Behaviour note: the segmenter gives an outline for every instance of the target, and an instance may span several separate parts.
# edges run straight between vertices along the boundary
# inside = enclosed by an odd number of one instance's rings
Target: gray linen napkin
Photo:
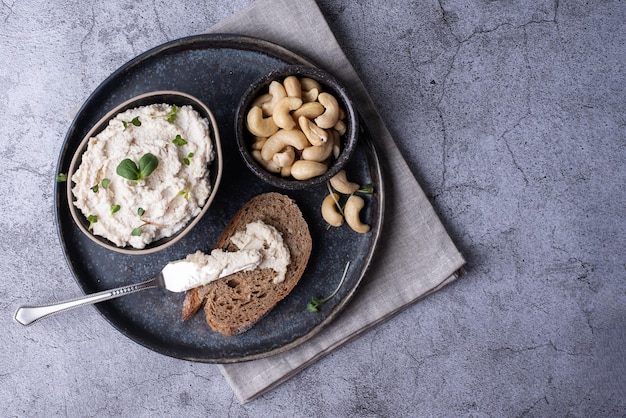
[[[348,87],[355,98],[373,136],[380,155],[386,190],[385,218],[379,248],[360,288],[343,312],[327,327],[311,339],[289,351],[263,359],[240,363],[219,365],[221,372],[242,404],[247,402],[278,385],[343,344],[432,292],[436,291],[457,278],[465,262],[449,237],[424,193],[411,172],[376,110],[373,103],[355,71],[341,49],[314,0],[257,0],[243,10],[209,29],[210,33],[231,33],[257,37],[283,46],[309,59],[336,76]]]

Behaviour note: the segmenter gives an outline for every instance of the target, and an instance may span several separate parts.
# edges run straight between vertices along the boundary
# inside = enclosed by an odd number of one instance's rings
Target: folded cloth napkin
[[[210,33],[230,33],[252,36],[276,43],[311,60],[340,79],[352,93],[375,141],[380,156],[385,185],[386,200],[383,230],[376,255],[359,289],[343,312],[326,328],[304,343],[288,351],[263,359],[232,364],[219,365],[220,370],[242,404],[275,387],[333,350],[427,295],[458,278],[465,262],[445,230],[424,193],[411,172],[376,110],[372,101],[360,80],[338,43],[314,0],[256,0],[243,10],[209,29]]]

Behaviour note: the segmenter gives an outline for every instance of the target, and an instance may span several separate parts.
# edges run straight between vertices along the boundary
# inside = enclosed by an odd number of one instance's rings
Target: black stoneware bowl
[[[72,158],[67,176],[67,201],[73,219],[84,234],[100,246],[119,253],[134,255],[143,255],[153,253],[169,247],[179,241],[197,224],[208,209],[212,202],[218,189],[221,180],[223,163],[220,137],[215,118],[209,108],[198,99],[185,93],[174,91],[156,91],[142,94],[125,101],[111,110],[94,125],[84,137]],[[119,247],[107,239],[92,233],[89,229],[89,222],[79,209],[73,204],[74,198],[72,191],[74,184],[71,180],[72,176],[81,164],[83,154],[87,148],[89,139],[101,132],[116,115],[132,108],[163,103],[179,106],[189,105],[208,121],[211,139],[213,143],[214,156],[209,168],[209,179],[211,187],[210,193],[199,214],[193,218],[180,230],[173,235],[151,242],[141,249],[134,248],[130,246]]]
[[[316,186],[325,182],[339,172],[349,160],[356,146],[358,135],[358,117],[354,103],[345,87],[341,85],[339,81],[327,72],[316,67],[299,65],[285,67],[272,71],[251,84],[240,101],[235,113],[235,124],[237,143],[238,148],[247,166],[253,173],[266,182],[278,188],[289,190],[298,190]],[[335,153],[325,160],[324,164],[328,167],[324,173],[311,177],[299,178],[279,172],[279,167],[268,168],[268,162],[260,160],[258,151],[253,156],[253,144],[261,135],[254,135],[249,128],[249,112],[259,98],[264,95],[269,99],[270,84],[275,81],[282,83],[288,76],[294,76],[299,79],[308,78],[318,82],[323,92],[331,94],[336,100],[344,117],[341,121],[346,131],[339,135],[339,148],[335,148]],[[301,131],[297,122],[295,128],[279,130]],[[265,113],[262,118],[276,120],[275,116],[269,116]],[[298,156],[301,152],[296,149],[296,160],[305,158]],[[324,112],[330,112],[330,106],[324,106]],[[315,123],[316,118],[311,116],[310,120]],[[336,129],[324,127],[329,132]],[[289,112],[293,115],[294,111]],[[263,121],[258,123],[267,123]]]

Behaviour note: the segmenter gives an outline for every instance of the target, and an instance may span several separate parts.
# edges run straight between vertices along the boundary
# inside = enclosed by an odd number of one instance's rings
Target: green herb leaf
[[[310,300],[312,301],[307,304],[307,308],[308,312],[315,313],[319,311],[318,307],[322,304],[325,303],[313,296]]]
[[[136,227],[138,228],[134,228],[131,232],[131,235],[134,236],[140,236],[142,233],[142,228],[140,227]]]
[[[191,160],[190,160],[195,154],[192,152],[191,152],[186,156],[188,157],[183,158],[183,163],[188,166],[190,165]]]
[[[357,191],[357,192],[367,194],[372,194],[374,189],[372,184],[370,183],[369,183],[365,185],[358,190]]]
[[[127,179],[136,181],[140,179],[139,174],[140,174],[139,169],[135,163],[135,162],[129,159],[124,159],[119,164],[116,169],[116,173],[122,177]]]
[[[189,197],[189,191],[182,190],[178,192],[178,196],[179,195],[185,196],[184,197],[187,201]]]
[[[104,178],[101,183],[102,187],[105,189],[107,189],[110,182],[110,179],[106,178]]]
[[[59,173],[56,177],[56,181],[59,182],[66,182],[68,178],[67,174],[63,173]]]
[[[92,192],[97,193],[99,189],[99,187],[97,184],[92,187],[91,188]]]
[[[158,166],[158,159],[152,153],[148,153],[141,157],[139,164],[139,174],[141,179],[148,177]]]
[[[88,230],[90,230],[92,229],[94,224],[98,222],[98,219],[96,215],[89,215],[88,217],[87,215],[87,220],[89,223]]]
[[[147,177],[158,167],[158,160],[152,153],[147,153],[141,157],[138,167],[133,160],[127,159],[122,160],[115,170],[117,174],[129,180],[137,181]]]
[[[131,122],[123,121],[122,121],[125,131],[128,127],[129,123],[135,126],[141,126],[141,122],[139,119],[139,115],[131,120]]]
[[[177,116],[178,108],[175,104],[171,106],[173,107],[172,108],[169,114],[168,113],[167,121],[170,122],[170,123],[175,121]]]
[[[176,135],[175,139],[172,141],[175,145],[180,146],[186,145],[188,142],[183,138],[179,135]]]
[[[115,204],[117,205],[112,205],[111,208],[111,214],[113,214],[119,211],[121,207],[120,206],[120,205]]]
[[[137,213],[139,217],[144,216],[142,215],[146,212],[145,211],[143,208],[139,207],[137,211]]]

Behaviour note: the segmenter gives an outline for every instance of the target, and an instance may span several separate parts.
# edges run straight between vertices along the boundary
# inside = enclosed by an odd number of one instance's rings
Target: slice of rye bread
[[[230,237],[237,231],[243,231],[248,223],[259,220],[276,228],[281,234],[290,254],[290,261],[284,281],[276,284],[272,281],[277,274],[271,269],[260,269],[239,272],[200,287],[188,291],[183,305],[182,316],[184,321],[194,316],[204,302],[207,322],[212,329],[227,335],[236,335],[249,329],[289,294],[299,281],[307,265],[312,249],[312,241],[308,226],[297,204],[287,196],[277,193],[266,193],[253,198],[238,211],[227,226],[218,240],[215,247],[228,251],[238,250],[230,241]]]

